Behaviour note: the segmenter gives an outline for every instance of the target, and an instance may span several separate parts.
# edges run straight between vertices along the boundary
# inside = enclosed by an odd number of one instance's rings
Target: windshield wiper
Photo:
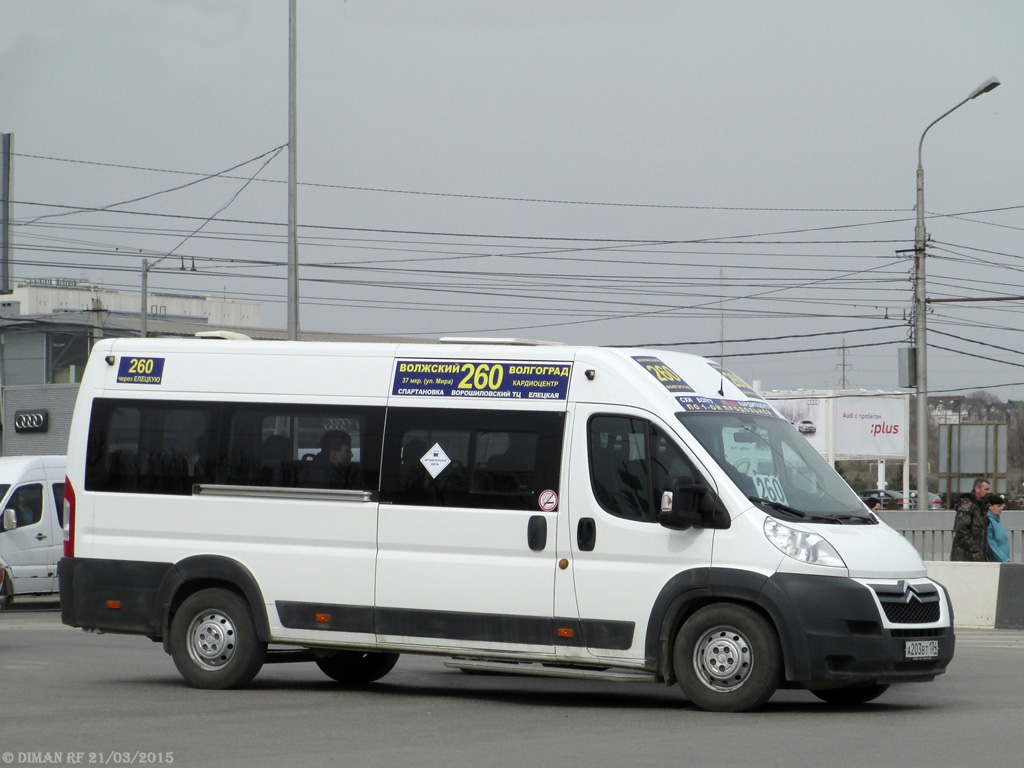
[[[838,522],[832,518],[809,514],[780,502],[756,496],[748,496],[749,500],[768,506],[778,511],[806,520],[822,522]]]
[[[803,512],[780,502],[757,496],[748,496],[749,500],[766,505],[780,511],[802,518],[809,518],[810,516]]]
[[[850,524],[868,524],[866,525],[878,524],[878,522],[871,517],[854,514],[837,514],[833,517],[842,522],[847,522]]]

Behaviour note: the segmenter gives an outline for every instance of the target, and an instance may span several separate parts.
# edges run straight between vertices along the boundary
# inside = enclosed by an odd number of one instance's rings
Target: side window
[[[39,484],[31,484],[17,487],[7,502],[7,507],[14,509],[18,528],[20,528],[38,523],[42,519],[43,503],[43,486]]]
[[[589,427],[590,465],[592,487],[596,498],[602,507],[611,514],[628,519],[646,521],[654,519],[648,477],[648,468],[646,460],[646,421],[622,416],[596,416],[591,419]]]
[[[64,510],[64,482],[52,484],[53,498],[59,525],[63,527],[64,522],[63,518]]]
[[[383,408],[331,406],[247,405],[229,407],[226,451],[218,481],[227,484],[295,488],[313,488],[376,491],[379,486],[379,467],[383,422]]]
[[[215,428],[215,405],[202,403],[97,400],[93,404],[87,451],[85,485],[87,490],[184,495],[191,493],[193,483],[201,481],[197,468],[201,465],[209,437]]]
[[[391,408],[388,413],[388,426],[384,449],[384,467],[382,475],[382,499],[395,503],[415,505],[537,510],[539,495],[546,490],[558,491],[564,427],[564,413],[475,410]]]
[[[627,519],[648,522],[657,522],[661,493],[677,483],[689,485],[700,481],[700,475],[672,438],[646,420],[626,416],[600,415],[592,418],[589,425],[589,455],[592,489],[599,504],[611,514]]]

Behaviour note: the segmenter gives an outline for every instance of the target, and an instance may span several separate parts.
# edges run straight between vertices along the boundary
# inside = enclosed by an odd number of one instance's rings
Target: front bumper
[[[948,596],[941,586],[927,579],[901,580],[861,580],[790,574],[775,574],[765,582],[761,595],[764,605],[775,615],[786,662],[787,681],[803,684],[876,682],[881,683],[927,681],[944,672],[954,654],[955,640]],[[923,641],[929,649],[937,646],[937,653],[929,658],[915,658],[912,654]]]

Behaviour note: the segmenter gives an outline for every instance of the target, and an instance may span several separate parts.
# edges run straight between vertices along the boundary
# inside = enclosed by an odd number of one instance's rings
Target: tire
[[[339,650],[327,655],[317,656],[316,664],[327,676],[340,683],[351,686],[365,685],[380,679],[393,669],[399,658],[399,653],[348,651]]]
[[[0,584],[0,611],[10,609],[13,602],[13,596],[10,591],[12,587],[9,575],[0,571],[0,575],[3,575],[3,580]]]
[[[190,686],[205,689],[224,689],[242,687],[251,681],[262,667],[266,654],[266,644],[258,639],[255,622],[247,602],[235,592],[221,588],[211,588],[200,591],[186,599],[175,614],[170,627],[169,644],[172,657],[179,672]]]
[[[758,708],[772,696],[782,679],[783,662],[780,645],[774,629],[768,621],[755,611],[740,605],[719,604],[703,607],[685,621],[675,640],[673,658],[675,674],[680,687],[689,700],[699,708],[710,711],[741,712]]]
[[[888,690],[889,684],[875,684],[815,690],[810,692],[823,701],[833,705],[842,706],[853,706],[867,703],[876,699]]]

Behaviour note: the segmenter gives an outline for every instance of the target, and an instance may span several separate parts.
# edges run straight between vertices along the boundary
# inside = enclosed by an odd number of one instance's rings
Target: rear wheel
[[[782,677],[782,653],[774,629],[764,617],[750,609],[740,605],[721,604],[703,607],[685,622],[676,637],[673,658],[675,673],[681,689],[695,705],[705,710],[738,712],[754,709],[765,703],[777,689]]]
[[[176,613],[170,627],[169,644],[173,660],[182,677],[193,687],[209,689],[224,689],[244,686],[252,680],[262,667],[266,654],[266,644],[258,639],[254,620],[248,603],[235,592],[220,587],[200,591],[185,600]]]
[[[830,704],[842,706],[859,705],[875,700],[891,687],[887,684],[872,684],[857,686],[814,690],[810,692],[820,699]]]
[[[339,650],[316,658],[316,664],[327,676],[340,683],[356,686],[371,683],[383,677],[394,668],[399,658],[399,654],[393,653],[350,651]]]

